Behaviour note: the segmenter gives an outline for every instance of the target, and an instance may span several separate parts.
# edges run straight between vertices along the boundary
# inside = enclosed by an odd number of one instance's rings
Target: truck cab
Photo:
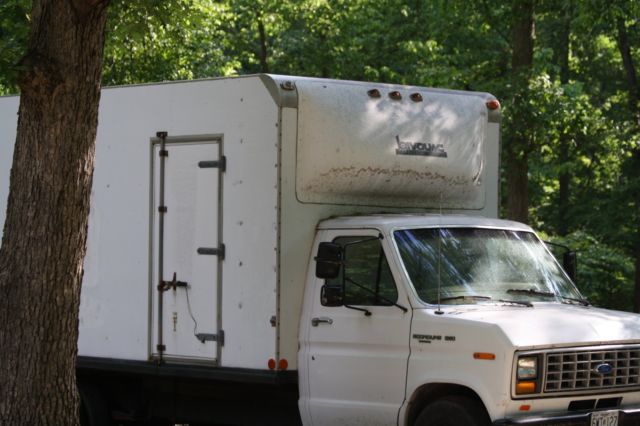
[[[637,424],[640,416],[640,319],[637,315],[595,308],[583,297],[545,245],[529,226],[509,221],[457,215],[382,215],[332,218],[319,224],[308,276],[300,328],[299,375],[301,397],[299,404],[303,422],[314,426],[344,424],[405,425],[572,424],[600,425]]]

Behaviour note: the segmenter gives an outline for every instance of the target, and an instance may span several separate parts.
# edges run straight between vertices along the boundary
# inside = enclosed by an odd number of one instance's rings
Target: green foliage
[[[211,0],[203,1],[180,0],[171,2],[150,0],[131,2],[124,0],[115,0],[111,5],[106,38],[103,80],[105,85],[140,83],[155,81],[186,79],[236,74],[240,62],[227,54],[230,43],[231,26],[235,16],[226,4]]]
[[[16,82],[18,70],[18,65],[19,60],[24,54],[26,48],[30,22],[30,1],[24,0],[3,0],[0,5],[0,95],[17,93],[17,86]]]
[[[581,231],[577,231],[563,238],[559,237],[551,239],[552,242],[562,244],[570,247],[578,253],[578,263],[577,286],[585,297],[594,305],[613,309],[631,311],[633,307],[633,280],[634,268],[632,259],[617,247],[603,243],[594,236]],[[561,256],[557,256],[561,262]]]

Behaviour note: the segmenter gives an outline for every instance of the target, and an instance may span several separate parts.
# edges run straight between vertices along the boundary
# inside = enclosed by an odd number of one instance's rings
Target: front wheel
[[[424,408],[416,420],[413,426],[489,426],[490,420],[482,404],[477,400],[464,396],[448,396],[437,400],[431,403]]]

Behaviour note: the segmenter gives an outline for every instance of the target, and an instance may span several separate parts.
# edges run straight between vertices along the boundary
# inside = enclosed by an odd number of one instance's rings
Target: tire
[[[111,423],[107,404],[100,390],[96,386],[80,384],[79,386],[80,400],[80,426],[109,426]]]
[[[463,396],[448,396],[437,400],[431,403],[424,408],[415,421],[414,426],[487,426],[491,423],[484,406],[477,400]]]

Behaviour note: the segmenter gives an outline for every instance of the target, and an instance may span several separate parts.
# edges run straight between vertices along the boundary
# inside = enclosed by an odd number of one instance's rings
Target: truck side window
[[[388,263],[379,239],[369,239],[361,237],[338,237],[333,242],[343,246],[344,253],[346,261],[344,267],[340,269],[340,274],[336,279],[327,280],[327,285],[339,287],[344,284],[344,296],[343,303],[347,305],[382,306],[388,306],[397,302],[398,295],[396,286]]]

